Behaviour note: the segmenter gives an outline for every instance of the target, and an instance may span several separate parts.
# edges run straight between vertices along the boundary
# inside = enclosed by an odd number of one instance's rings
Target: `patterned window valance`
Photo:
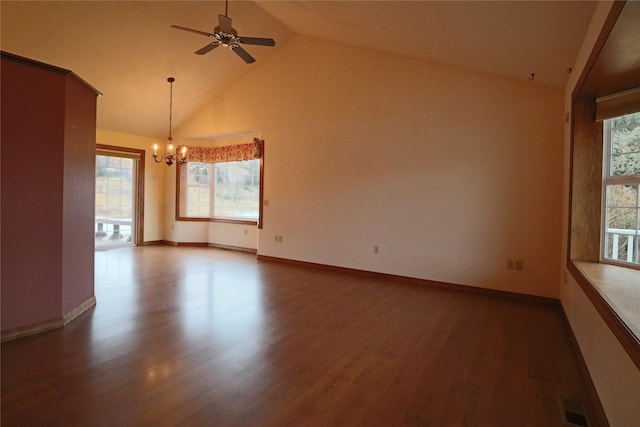
[[[264,141],[255,137],[251,143],[218,147],[209,147],[187,146],[187,162],[199,162],[212,163],[221,162],[240,161],[256,159],[261,157]]]

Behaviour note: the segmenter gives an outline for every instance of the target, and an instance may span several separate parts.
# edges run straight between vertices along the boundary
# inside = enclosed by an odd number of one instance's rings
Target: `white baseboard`
[[[95,296],[93,296],[66,313],[63,316],[63,326],[65,326],[70,322],[92,307],[96,305],[96,300]]]

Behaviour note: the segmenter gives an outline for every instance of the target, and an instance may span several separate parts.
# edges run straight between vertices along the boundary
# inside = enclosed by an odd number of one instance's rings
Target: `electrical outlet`
[[[248,230],[246,229],[244,229],[244,234],[247,235],[248,234]]]
[[[515,268],[515,261],[513,260],[508,260],[507,263],[507,269],[510,270],[514,270]]]
[[[379,252],[379,246],[375,245],[373,247],[373,252],[374,254],[378,254]]]
[[[263,202],[263,206],[269,206],[269,201],[268,199],[264,199]]]
[[[524,269],[523,266],[523,260],[516,260],[515,263],[515,269],[519,271],[522,271]]]
[[[279,243],[283,243],[283,236],[279,235],[276,235],[275,238],[275,242]]]

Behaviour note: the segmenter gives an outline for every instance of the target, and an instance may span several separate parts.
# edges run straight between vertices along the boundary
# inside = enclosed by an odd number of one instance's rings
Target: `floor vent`
[[[562,419],[565,425],[569,426],[590,427],[590,425],[585,407],[582,401],[564,397],[559,397]]]

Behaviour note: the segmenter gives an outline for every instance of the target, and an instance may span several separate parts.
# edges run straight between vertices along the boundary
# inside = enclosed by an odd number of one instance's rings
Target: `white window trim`
[[[601,209],[600,248],[599,261],[602,263],[620,266],[640,270],[640,264],[611,259],[605,256],[607,249],[607,232],[606,232],[608,221],[607,187],[611,185],[629,184],[636,185],[640,185],[640,174],[629,176],[612,176],[610,172],[612,164],[611,151],[611,119],[605,119],[603,122],[603,143],[604,147],[603,154],[602,182],[601,195]],[[640,239],[640,235],[636,235],[636,239]]]

